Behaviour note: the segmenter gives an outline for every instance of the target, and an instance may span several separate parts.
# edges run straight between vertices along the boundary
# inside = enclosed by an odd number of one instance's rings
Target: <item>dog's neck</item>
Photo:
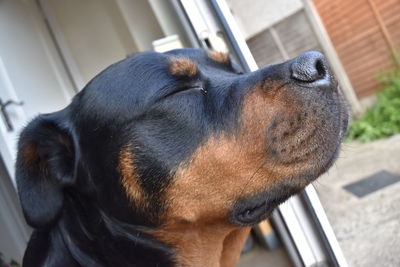
[[[228,234],[224,240],[224,244],[223,249],[220,260],[220,266],[222,267],[226,267],[235,266],[237,262],[239,259],[242,249],[246,241],[251,229],[250,227],[243,227],[245,228],[240,228],[233,231],[229,234]]]
[[[208,224],[209,225],[189,225],[185,227],[168,227],[161,230],[156,230],[153,234],[158,239],[174,247],[176,254],[175,258],[177,262],[177,266],[184,266],[199,267],[203,266],[216,267],[233,267],[237,262],[244,244],[251,228],[250,227],[240,228],[236,228],[224,226]]]

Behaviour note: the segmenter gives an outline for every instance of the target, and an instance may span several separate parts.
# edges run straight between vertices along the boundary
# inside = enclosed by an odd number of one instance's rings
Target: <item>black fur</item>
[[[20,199],[27,222],[35,228],[24,257],[24,266],[171,266],[175,263],[173,249],[155,239],[147,233],[161,224],[160,217],[163,211],[165,201],[163,191],[169,184],[174,173],[211,134],[221,132],[234,134],[238,127],[242,101],[249,89],[262,81],[279,79],[288,80],[289,64],[267,67],[250,74],[242,74],[233,62],[221,63],[212,60],[203,49],[182,49],[162,54],[151,52],[137,54],[112,65],[97,76],[79,93],[75,96],[71,104],[62,111],[37,117],[25,128],[20,137],[16,173]],[[149,197],[149,210],[143,211],[133,209],[121,184],[118,168],[119,153],[127,144],[131,144],[141,185]],[[170,58],[177,56],[188,58],[197,64],[197,74],[192,77],[173,76],[169,71]],[[276,195],[278,203],[283,199]],[[237,209],[243,209],[239,203]]]
[[[28,223],[37,229],[32,236],[25,254],[24,266],[170,266],[173,262],[173,251],[143,232],[160,224],[157,216],[163,209],[162,193],[175,169],[186,159],[211,132],[235,130],[241,93],[231,81],[239,70],[234,65],[213,62],[203,50],[185,49],[162,54],[151,52],[137,54],[111,66],[97,76],[76,96],[68,107],[60,112],[40,116],[31,122],[22,133],[20,139],[16,173],[21,203]],[[144,214],[133,210],[120,183],[120,175],[117,170],[119,152],[126,143],[131,143],[141,183],[151,197],[151,209]],[[169,71],[169,58],[177,55],[189,58],[199,65],[198,75],[190,78],[173,76]],[[33,162],[26,163],[23,152],[27,145],[34,145],[37,155]],[[200,85],[208,89],[207,94],[195,91],[173,92]]]

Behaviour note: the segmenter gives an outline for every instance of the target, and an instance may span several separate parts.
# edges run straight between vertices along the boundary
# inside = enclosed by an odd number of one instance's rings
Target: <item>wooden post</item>
[[[323,23],[315,7],[311,0],[302,0],[304,7],[305,11],[318,40],[322,47],[322,48],[330,63],[344,95],[344,96],[350,105],[353,112],[354,117],[359,117],[362,113],[362,109],[359,101],[353,89],[352,85],[342,64],[331,41]]]
[[[377,21],[385,39],[391,51],[393,57],[396,64],[400,66],[400,62],[397,59],[397,55],[394,43],[388,30],[381,16],[377,7],[373,1],[374,0],[367,0],[372,10]]]

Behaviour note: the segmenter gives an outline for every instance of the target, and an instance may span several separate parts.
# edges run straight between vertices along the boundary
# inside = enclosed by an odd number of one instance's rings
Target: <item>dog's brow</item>
[[[224,63],[229,63],[230,61],[230,59],[228,55],[224,53],[216,51],[210,50],[212,51],[208,51],[208,56],[213,60],[217,62]]]
[[[196,64],[192,61],[186,58],[173,57],[170,60],[169,70],[172,75],[181,76],[194,76],[197,72],[197,68]]]

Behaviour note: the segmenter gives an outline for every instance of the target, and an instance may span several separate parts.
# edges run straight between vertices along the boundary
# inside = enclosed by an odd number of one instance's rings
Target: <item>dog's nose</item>
[[[318,84],[322,82],[323,83],[329,83],[329,68],[325,56],[319,52],[312,51],[308,52],[302,54],[293,60],[293,62],[291,65],[291,78],[298,81],[305,83],[313,83],[318,82]]]

